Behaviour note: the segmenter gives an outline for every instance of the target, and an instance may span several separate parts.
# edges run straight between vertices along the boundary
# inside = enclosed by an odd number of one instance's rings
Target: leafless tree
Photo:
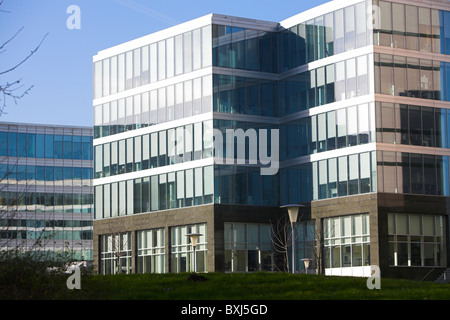
[[[20,67],[32,57],[38,50],[41,46],[48,34],[47,32],[33,50],[23,58],[19,59],[14,65],[8,67],[4,70],[0,70],[0,116],[5,113],[5,109],[7,105],[7,99],[13,100],[15,104],[17,104],[17,100],[21,99],[30,92],[34,85],[28,86],[23,86],[21,78],[5,79],[5,77],[10,75],[10,73],[14,71]],[[17,32],[8,39],[3,42],[0,46],[0,55],[8,50],[7,48],[13,41],[22,31],[25,27],[21,27]],[[0,14],[8,14],[11,12],[4,10],[0,10]],[[3,4],[4,0],[0,0],[0,8]]]
[[[273,247],[275,252],[274,263],[274,270],[285,272],[290,272],[289,253],[289,249],[292,245],[291,224],[289,220],[286,216],[280,216],[273,224],[271,221],[271,226],[272,230],[271,235]],[[299,233],[293,238],[297,239]]]

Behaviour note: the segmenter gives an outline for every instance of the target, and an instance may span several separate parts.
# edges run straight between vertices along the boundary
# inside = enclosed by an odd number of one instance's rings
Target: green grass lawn
[[[368,289],[366,284],[367,278],[341,277],[317,275],[274,273],[229,274],[219,273],[201,274],[206,281],[194,281],[188,280],[190,274],[142,274],[103,276],[99,275],[81,276],[81,290],[68,290],[65,281],[67,277],[57,277],[61,284],[58,289],[49,294],[48,299],[81,300],[213,300],[450,300],[450,284],[445,285],[427,282],[381,278],[381,289]]]

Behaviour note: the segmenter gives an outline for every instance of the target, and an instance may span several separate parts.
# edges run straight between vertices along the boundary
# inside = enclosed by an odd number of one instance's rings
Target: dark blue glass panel
[[[45,181],[54,181],[54,167],[50,166],[46,166],[48,167],[45,167]]]
[[[45,158],[53,158],[54,156],[54,136],[52,135],[45,135]]]
[[[54,180],[57,181],[62,181],[63,179],[63,168],[61,167],[54,167]]]
[[[17,134],[13,132],[9,132],[8,135],[8,142],[9,156],[12,157],[16,157],[17,155]]]
[[[33,158],[36,157],[36,134],[30,134],[30,132],[27,136],[27,157]]]
[[[74,179],[73,178],[73,174],[72,169],[74,168],[70,167],[64,167],[63,172],[63,176],[65,181]]]
[[[64,159],[72,159],[73,157],[72,137],[73,136],[66,135],[63,138],[63,143]]]
[[[27,155],[27,134],[25,133],[18,133],[18,156],[21,157],[26,157]]]
[[[39,181],[45,181],[45,167],[43,166],[36,166],[36,180]]]
[[[54,158],[57,159],[63,159],[63,136],[61,135],[55,135],[54,146]]]
[[[450,54],[450,11],[444,11],[444,28],[445,46],[445,54]]]
[[[36,137],[36,144],[35,142],[36,148],[36,158],[44,158],[45,156],[45,135],[43,134],[37,134]]]
[[[92,137],[88,137],[84,136],[82,138],[82,159],[85,160],[91,160],[93,159],[92,154]]]
[[[0,132],[0,156],[8,156],[8,134],[5,132]]]
[[[440,48],[441,54],[445,54],[445,37],[444,18],[444,11],[440,10],[439,12],[439,16],[440,34]]]
[[[82,179],[87,180],[92,178],[91,176],[91,172],[90,168],[82,168]]]
[[[73,159],[81,160],[82,158],[82,137],[80,136],[74,136],[73,139]]]
[[[449,101],[450,99],[450,63],[445,63],[445,65],[445,100],[443,96],[442,100]],[[443,91],[444,93],[444,90],[442,90]]]

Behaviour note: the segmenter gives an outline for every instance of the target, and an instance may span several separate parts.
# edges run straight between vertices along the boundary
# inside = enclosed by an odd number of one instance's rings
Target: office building
[[[193,249],[187,234],[202,233],[196,248],[196,271],[237,272],[284,270],[285,261],[276,240],[282,217],[287,217],[286,204],[301,204],[295,239],[296,272],[303,271],[302,259],[311,258],[311,269],[330,275],[370,276],[370,265],[379,266],[383,276],[420,278],[433,276],[448,267],[449,136],[448,123],[450,68],[450,6],[446,0],[402,1],[339,0],[330,2],[296,15],[279,23],[211,14],[100,52],[94,57],[94,188],[95,195],[94,260],[100,273],[131,272],[176,272],[193,271]]]
[[[93,128],[87,127],[63,126],[0,122],[0,207],[0,250],[32,251],[38,259],[66,259],[93,262],[93,193],[92,186],[93,164]]]

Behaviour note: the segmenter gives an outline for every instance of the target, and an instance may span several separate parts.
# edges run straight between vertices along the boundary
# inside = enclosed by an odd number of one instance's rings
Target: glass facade
[[[446,266],[446,260],[445,239],[446,235],[445,228],[445,216],[398,213],[389,213],[388,217],[389,239],[389,264],[392,266],[418,266],[441,267]]]
[[[271,236],[271,224],[230,223],[224,223],[225,259],[225,272],[243,272],[270,271],[274,271],[274,251]]]
[[[372,4],[378,8],[374,20],[374,44],[381,46],[418,51],[445,54],[450,54],[449,45],[447,39],[449,38],[448,25],[450,22],[450,12],[436,9],[392,2],[374,0]]]
[[[240,208],[271,207],[373,193],[449,196],[449,99],[450,67],[445,56],[450,43],[448,12],[425,4],[418,6],[388,1],[369,0],[332,4],[308,16],[298,15],[279,24],[217,15],[212,15],[187,28],[177,27],[141,40],[122,45],[122,53],[107,50],[94,59],[94,153],[95,219],[100,220],[208,204],[236,206]],[[325,269],[363,267],[371,265],[370,251],[369,212],[343,212],[338,216],[317,218],[299,226],[298,255],[316,260],[311,231],[322,223],[326,229],[319,239],[323,247]],[[185,235],[192,229],[206,231],[206,222],[198,221],[179,226],[170,221],[164,230],[157,226],[137,233],[137,248],[133,248],[139,272],[182,272],[192,270],[192,257]],[[261,221],[236,222],[231,220],[224,224],[225,272],[267,270],[273,259],[266,232],[270,225]],[[279,150],[278,169],[273,175],[261,175],[263,163],[253,162],[251,152],[272,154],[278,151],[271,146],[268,151],[259,145],[263,136],[261,132],[268,132],[268,142],[274,142]],[[197,251],[200,271],[207,271],[206,237]],[[238,130],[245,133],[244,141],[235,135],[232,144],[216,135]],[[167,249],[163,239],[171,239]]]
[[[101,251],[100,266],[101,274],[114,274],[123,273],[127,274],[131,273],[131,233],[113,233],[115,234],[102,235],[100,241],[102,250]]]
[[[324,256],[325,264],[325,268],[338,268],[353,267],[370,266],[370,243],[369,218],[368,214],[363,214],[359,215],[351,215],[324,219],[324,244],[325,252]]]
[[[94,187],[95,207],[95,219],[102,219],[150,212],[155,211],[188,207],[196,205],[209,204],[213,202],[213,166],[206,166],[154,175],[141,178],[124,180],[102,185],[97,185]]]
[[[142,128],[210,112],[212,109],[212,76],[209,75],[176,83],[168,86],[148,91],[117,100],[113,100],[107,103],[94,105],[94,137],[99,138],[118,134]]]
[[[165,234],[163,229],[156,229],[152,230],[138,231],[137,234],[137,240],[138,260],[137,273],[165,273]]]
[[[170,247],[171,257],[171,273],[190,272],[206,272],[207,256],[207,233],[206,224],[197,224],[195,225],[191,225],[172,227],[170,231],[171,249]],[[191,233],[197,233],[201,234],[198,239],[197,245],[195,249],[195,259],[194,256],[194,249],[190,241],[190,237],[186,235]]]
[[[4,249],[18,248],[47,254],[52,260],[61,257],[63,252],[74,260],[93,260],[92,244],[93,236],[93,194],[92,189],[93,167],[92,129],[73,127],[54,127],[41,125],[2,123],[0,129],[0,204],[2,213],[0,217],[0,246]]]
[[[194,30],[187,31],[176,36],[165,39],[101,60],[94,63],[94,99],[104,97],[149,84],[168,79],[206,67],[211,66],[212,62],[211,49],[211,26],[205,26]]]

